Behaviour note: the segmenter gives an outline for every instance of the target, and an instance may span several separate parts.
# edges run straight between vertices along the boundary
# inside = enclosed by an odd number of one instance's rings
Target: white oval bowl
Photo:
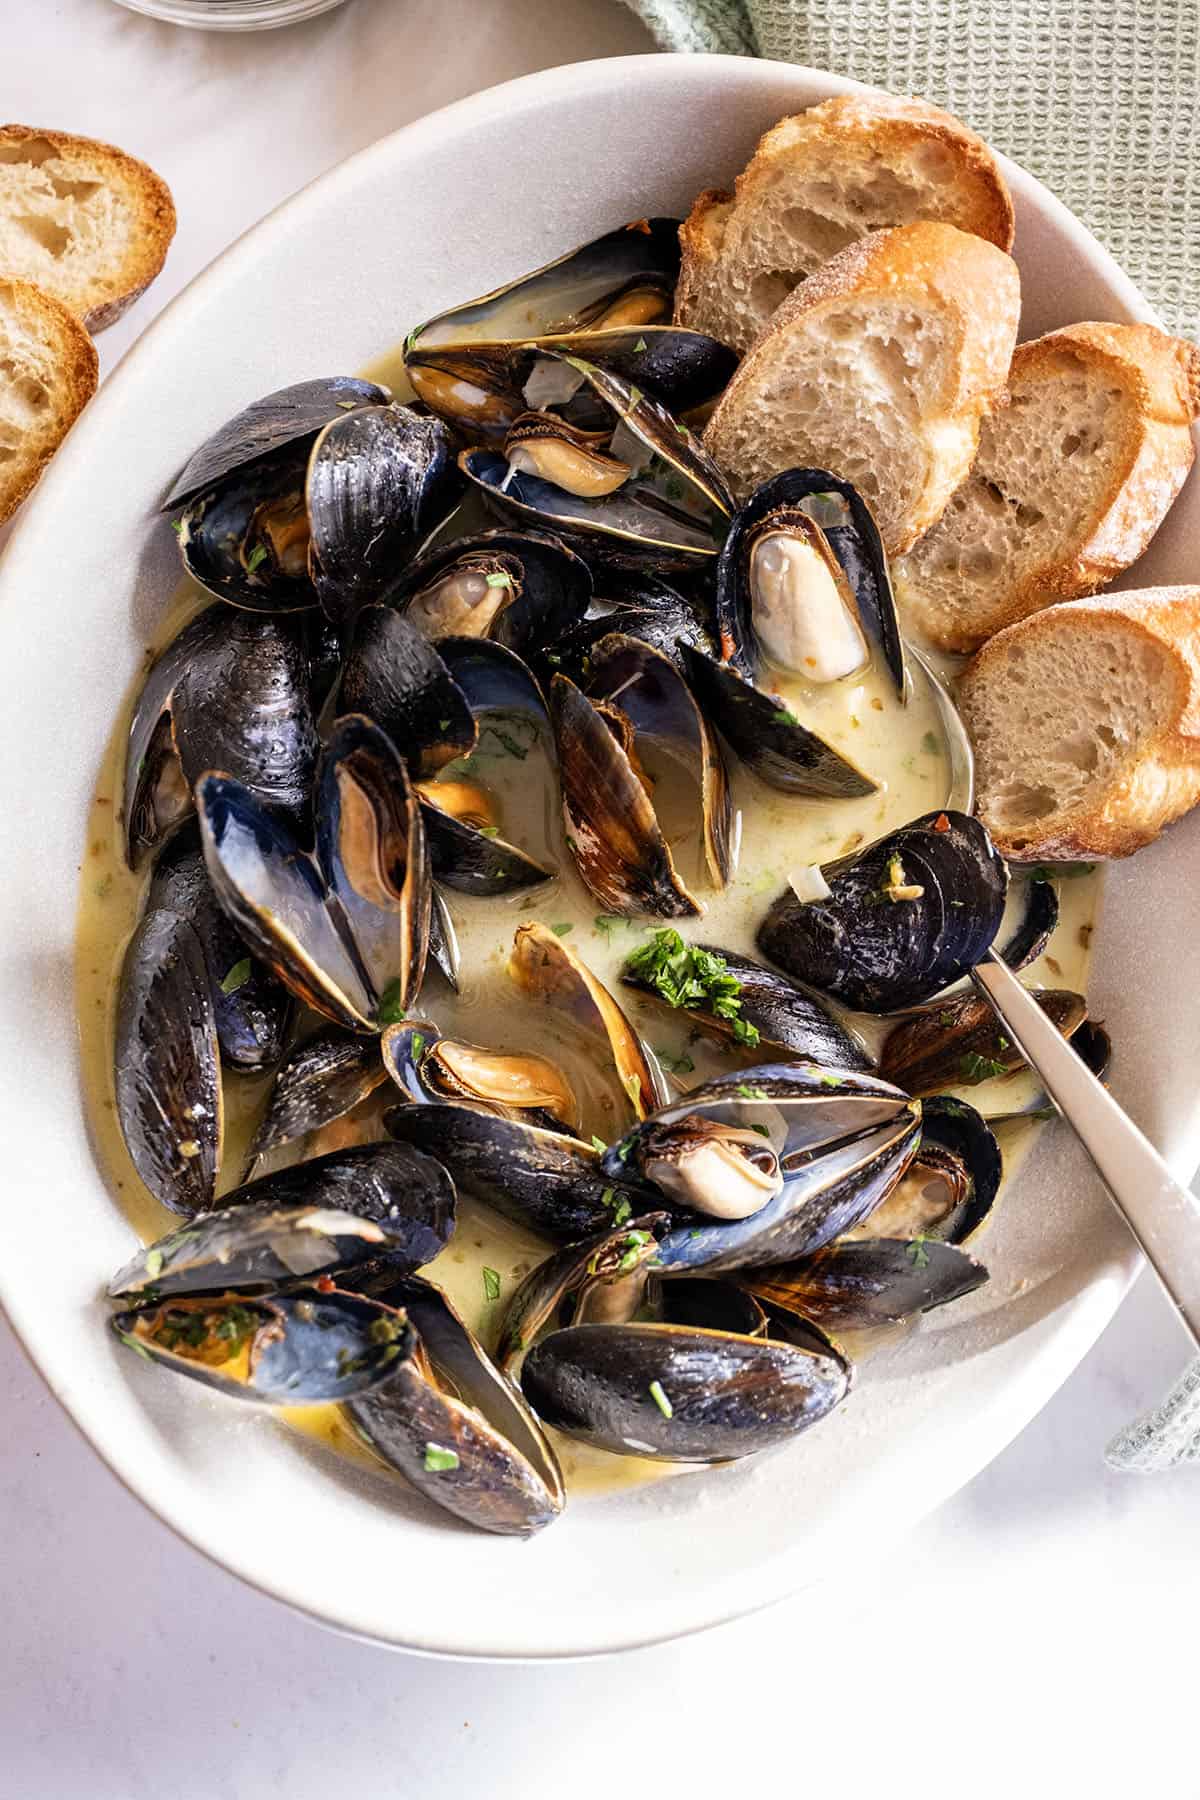
[[[92,403],[32,499],[0,567],[0,658],[8,673],[0,910],[0,1126],[5,1158],[0,1295],[29,1353],[60,1401],[126,1486],[197,1548],[260,1589],[344,1631],[429,1653],[538,1658],[600,1653],[681,1635],[761,1606],[816,1579],[858,1539],[877,1546],[945,1499],[1011,1440],[1079,1362],[1126,1292],[1137,1257],[1064,1128],[1055,1129],[1005,1201],[985,1245],[994,1280],[872,1368],[844,1407],[818,1431],[774,1457],[572,1507],[563,1521],[528,1544],[469,1533],[393,1483],[350,1469],[268,1419],[175,1383],[119,1352],[104,1328],[103,1281],[130,1253],[130,1228],[97,1170],[81,1111],[72,979],[78,874],[95,771],[115,713],[177,579],[175,548],[154,507],[196,442],[255,395],[304,377],[359,369],[432,311],[503,281],[632,216],[686,212],[697,190],[733,176],[770,123],[854,84],[809,70],[734,58],[645,56],[558,68],[473,97],[400,131],[331,171],[242,238],[164,312]],[[1200,930],[1199,823],[1191,819],[1109,878],[1095,961],[1093,999],[1118,1044],[1113,1088],[1186,1178],[1200,1155],[1200,1018],[1191,977]],[[1026,336],[1082,318],[1154,318],[1106,252],[1041,185],[1007,165],[1016,200]],[[1200,489],[1191,481],[1131,584],[1195,578],[1185,547],[1200,538]]]

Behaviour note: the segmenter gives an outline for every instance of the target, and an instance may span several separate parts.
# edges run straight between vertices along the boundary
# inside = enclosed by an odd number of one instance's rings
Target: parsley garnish
[[[925,1241],[923,1237],[918,1237],[908,1244],[906,1252],[910,1260],[916,1268],[923,1269],[928,1266],[930,1258],[925,1246]]]
[[[387,984],[380,998],[377,1013],[377,1022],[381,1027],[402,1022],[404,1010],[401,1001],[401,984],[399,978],[395,978]]]
[[[164,1259],[162,1251],[156,1248],[152,1248],[145,1254],[144,1263],[146,1273],[152,1281],[160,1274],[163,1267]]]
[[[563,937],[572,931],[574,925],[570,922],[559,922],[552,925],[550,928],[555,936],[559,937]]]
[[[655,1052],[663,1066],[670,1072],[675,1074],[692,1072],[695,1068],[695,1062],[685,1054],[676,1055],[661,1047],[655,1047]]]
[[[248,574],[253,574],[267,557],[268,553],[266,546],[260,543],[254,547],[246,561],[246,569]]]
[[[491,573],[486,576],[486,585],[490,588],[504,588],[511,587],[512,583],[510,575],[506,572],[501,571]]]
[[[499,1298],[501,1290],[501,1278],[498,1272],[489,1267],[485,1266],[482,1271],[482,1276],[485,1296],[488,1301],[494,1301]]]
[[[639,1252],[643,1246],[651,1241],[651,1233],[640,1230],[636,1230],[629,1233],[624,1240],[624,1253],[616,1265],[616,1272],[621,1273],[627,1272],[635,1266],[639,1257]]]
[[[735,1039],[749,1046],[758,1045],[760,1034],[757,1028],[741,1017],[741,983],[720,955],[686,943],[676,930],[670,928],[655,930],[652,942],[635,951],[626,964],[626,974],[636,976],[674,1008],[705,1008],[714,1016],[729,1022]]]
[[[425,1471],[438,1473],[451,1471],[458,1468],[460,1458],[453,1449],[445,1449],[433,1443],[426,1443],[424,1452],[423,1463]]]
[[[788,709],[782,707],[771,714],[773,722],[794,726],[800,724],[797,716]]]
[[[603,1154],[608,1147],[605,1141],[594,1134],[591,1139],[591,1145],[599,1154]]]
[[[940,745],[936,734],[928,730],[922,737],[922,748],[924,752],[933,755],[939,753]]]
[[[964,1080],[973,1084],[1008,1073],[1007,1065],[1003,1062],[974,1052],[967,1052],[959,1058],[959,1067]]]
[[[424,1050],[426,1041],[424,1034],[419,1032],[412,1032],[410,1044],[410,1054],[414,1062],[421,1056]]]
[[[648,1389],[650,1396],[666,1420],[673,1416],[673,1406],[659,1380],[651,1382]]]
[[[249,980],[251,972],[251,959],[247,957],[234,964],[228,971],[220,983],[220,989],[223,994],[230,995],[238,991]]]
[[[647,348],[647,344],[644,337],[639,337],[634,347],[634,353],[643,353]]]

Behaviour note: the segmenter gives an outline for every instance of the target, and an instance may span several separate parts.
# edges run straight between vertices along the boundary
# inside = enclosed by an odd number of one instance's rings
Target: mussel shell
[[[161,852],[154,869],[147,904],[175,912],[194,926],[201,943],[208,971],[218,1039],[223,1066],[241,1073],[260,1074],[278,1064],[294,1012],[291,996],[266,967],[249,957],[245,945],[219,904],[207,873],[198,828],[193,822],[177,833]]]
[[[460,951],[453,918],[446,900],[435,885],[432,894],[429,929],[428,957],[453,992],[457,993],[459,988]],[[426,836],[432,853],[432,839],[427,820]]]
[[[778,1156],[783,1189],[749,1216],[725,1222],[691,1213],[672,1230],[659,1248],[658,1259],[665,1270],[717,1272],[804,1256],[832,1241],[869,1214],[898,1181],[916,1153],[921,1131],[921,1106],[890,1085],[860,1072],[823,1070],[799,1064],[775,1064],[714,1077],[643,1121],[605,1152],[600,1165],[608,1175],[641,1182],[660,1133],[696,1116],[744,1129],[759,1128]]]
[[[213,606],[189,622],[152,665],[133,712],[127,744],[123,804],[128,862],[135,868],[144,853],[193,810],[192,788],[208,769],[222,769],[254,792],[261,802],[299,826],[306,817],[318,745],[310,688],[310,662],[300,635],[290,622]]]
[[[359,407],[385,404],[391,399],[388,389],[356,377],[336,376],[297,383],[260,398],[225,423],[193,453],[163,503],[163,511],[173,510],[234,472],[300,440],[312,438],[333,416]]]
[[[438,653],[423,634],[390,607],[372,604],[359,611],[344,665],[340,695],[341,711],[367,715],[388,735],[414,774],[430,774],[447,762],[472,750],[476,739],[476,725],[467,701]]]
[[[258,613],[277,614],[302,611],[316,605],[317,595],[308,571],[308,529],[304,511],[304,486],[308,447],[300,445],[241,469],[188,502],[178,521],[178,543],[184,567],[193,580],[229,605]],[[297,550],[302,536],[304,556],[301,570],[284,568],[275,555],[270,534],[259,528],[262,508],[282,510],[297,533]]]
[[[904,649],[883,543],[869,508],[853,486],[825,470],[800,468],[784,471],[763,482],[736,513],[721,553],[716,576],[717,618],[727,656],[743,674],[753,681],[758,661],[753,622],[749,562],[752,546],[765,521],[783,508],[806,512],[820,529],[848,579],[864,631],[882,658],[896,691],[903,699],[907,690]],[[822,507],[817,496],[835,496],[845,513],[845,522],[837,522],[838,508]]]
[[[236,1398],[269,1406],[341,1402],[390,1380],[411,1358],[417,1341],[403,1314],[356,1294],[313,1288],[253,1298],[236,1295],[179,1299],[114,1315],[110,1324],[118,1339],[144,1357]],[[223,1361],[203,1361],[177,1348],[190,1320],[208,1324],[204,1348],[227,1347]],[[249,1363],[243,1367],[240,1351],[248,1343]]]
[[[304,1204],[278,1205],[271,1200],[242,1203],[212,1211],[142,1248],[108,1283],[108,1298],[149,1304],[187,1293],[216,1293],[236,1289],[239,1294],[266,1294],[321,1274],[330,1275],[386,1254],[392,1242],[390,1232],[377,1222],[335,1209]]]
[[[496,1358],[499,1367],[509,1373],[546,1328],[553,1323],[564,1303],[593,1281],[624,1281],[632,1272],[641,1275],[644,1263],[654,1255],[658,1238],[668,1223],[668,1216],[662,1212],[641,1215],[554,1252],[525,1276],[508,1301],[497,1339]]]
[[[855,1238],[891,1237],[909,1239],[920,1237],[962,1245],[977,1232],[992,1211],[1003,1175],[1003,1157],[992,1127],[974,1107],[951,1096],[933,1096],[922,1102],[922,1134],[920,1147],[905,1177],[853,1233]],[[931,1218],[928,1190],[933,1183],[948,1191],[934,1203],[942,1210]]]
[[[556,870],[538,861],[502,838],[457,819],[437,806],[431,795],[422,797],[421,807],[434,877],[449,889],[477,897],[494,897],[538,887],[555,878]]]
[[[574,1119],[558,1118],[550,1108],[535,1105],[523,1106],[481,1091],[465,1093],[456,1090],[441,1057],[434,1058],[433,1053],[443,1041],[443,1035],[430,1020],[411,1018],[386,1028],[381,1041],[382,1065],[398,1089],[416,1104],[468,1105],[483,1112],[545,1128],[550,1132],[574,1136]],[[490,1051],[454,1040],[445,1040],[448,1049],[455,1046],[495,1057],[499,1062],[522,1059],[526,1052]],[[562,1072],[550,1065],[557,1076]]]
[[[599,1449],[672,1461],[713,1462],[746,1456],[782,1443],[823,1419],[846,1395],[851,1377],[847,1364],[833,1354],[823,1355],[773,1340],[687,1326],[633,1324],[616,1326],[584,1325],[553,1332],[526,1356],[521,1379],[526,1396],[543,1421]]]
[[[687,644],[679,647],[691,689],[708,719],[716,726],[743,762],[764,782],[781,793],[818,798],[857,798],[877,792],[877,784],[800,720],[780,698],[756,687],[730,663],[720,662]]]
[[[597,642],[615,631],[653,647],[669,658],[684,672],[679,645],[685,642],[713,655],[716,651],[716,641],[710,629],[706,609],[658,578],[648,575],[622,583],[613,576],[606,585],[614,590],[603,603],[536,657],[536,665],[546,681],[559,672],[585,687],[591,670],[591,654]]]
[[[1006,870],[979,821],[956,812],[928,813],[825,872],[831,891],[825,899],[802,903],[789,888],[775,902],[756,934],[759,950],[800,982],[859,1010],[878,1013],[897,1010],[924,1001],[964,974],[985,955],[1001,923],[1007,884]],[[892,901],[886,893],[890,867],[898,856],[907,880],[923,890],[918,898]]]
[[[727,773],[717,738],[675,662],[655,648],[634,638],[612,633],[599,641],[592,652],[588,692],[592,700],[606,700],[617,706],[631,722],[638,738],[668,749],[690,769],[698,785],[706,866],[712,885],[720,890],[727,886],[734,869],[734,811]]]
[[[1060,908],[1058,892],[1052,880],[1039,875],[1023,884],[1023,909],[1017,925],[998,952],[1011,969],[1018,971],[1028,966],[1042,954],[1058,924]]]
[[[327,423],[313,444],[307,468],[306,499],[311,535],[311,563],[318,596],[326,615],[343,627],[367,601],[377,600],[397,567],[453,502],[461,483],[448,431],[442,421],[394,404],[344,412]]]
[[[624,916],[686,917],[699,915],[702,908],[681,880],[647,794],[626,753],[601,713],[567,677],[555,676],[550,693],[561,779],[563,812],[567,842],[585,884],[608,913]]]
[[[957,1246],[935,1240],[879,1238],[832,1244],[806,1259],[754,1269],[742,1278],[754,1297],[833,1330],[862,1329],[890,1325],[961,1298],[988,1281],[988,1271]]]
[[[538,923],[527,923],[517,928],[508,967],[510,976],[523,993],[553,1005],[568,1015],[580,1030],[606,1043],[624,1094],[636,1118],[641,1118],[669,1096],[660,1070],[622,1008],[576,952],[550,929]]]
[[[376,1451],[426,1497],[471,1525],[503,1535],[529,1535],[554,1522],[566,1502],[556,1455],[522,1395],[493,1364],[445,1296],[431,1284],[412,1277],[387,1288],[385,1297],[408,1316],[433,1367],[429,1377],[415,1360],[400,1364],[394,1380],[350,1402],[349,1414]]]
[[[411,609],[414,599],[436,582],[449,578],[457,566],[480,567],[496,561],[509,579],[501,603],[484,632],[479,633],[524,657],[544,646],[553,645],[585,616],[592,590],[592,576],[582,558],[551,533],[493,530],[439,543],[436,548],[412,562],[382,598],[403,614]],[[455,624],[448,633],[429,631],[430,637],[471,635]],[[418,617],[412,621],[427,630]]]
[[[593,1235],[607,1227],[625,1202],[630,1217],[639,1212],[677,1209],[666,1207],[659,1192],[605,1173],[596,1149],[568,1135],[490,1115],[464,1104],[406,1104],[388,1110],[383,1122],[392,1138],[428,1151],[443,1163],[458,1190],[556,1242],[569,1242]]]
[[[937,1094],[950,1087],[1012,1073],[1026,1066],[1021,1050],[1007,1038],[987,1000],[969,992],[932,1001],[899,1022],[885,1039],[878,1066],[881,1076],[917,1096]],[[1065,990],[1032,990],[1034,1000],[1068,1039],[1087,1016],[1084,996]]]
[[[768,1335],[768,1318],[762,1306],[749,1290],[728,1278],[700,1276],[678,1276],[656,1283],[658,1314],[665,1323],[731,1332],[748,1337],[762,1337]]]
[[[171,909],[151,908],[143,916],[125,952],[119,987],[114,1055],[115,1097],[118,1121],[133,1164],[149,1191],[170,1211],[190,1216],[211,1206],[221,1157],[222,1105],[218,1040],[210,979],[200,939],[193,926]]]
[[[381,1265],[396,1274],[407,1273],[432,1260],[447,1244],[455,1227],[456,1197],[454,1184],[439,1160],[403,1144],[384,1142],[352,1146],[275,1172],[244,1184],[221,1198],[223,1211],[243,1206],[272,1207],[307,1206],[315,1211],[334,1210],[348,1213],[382,1227],[386,1240],[378,1255]]]
[[[697,947],[722,958],[729,973],[739,981],[739,1019],[759,1032],[758,1046],[764,1051],[781,1051],[822,1068],[867,1071],[873,1066],[862,1045],[839,1020],[818,1001],[778,971],[716,945],[701,944]],[[700,1006],[681,1009],[699,1029],[725,1042],[736,1041],[732,1022]],[[667,1005],[658,989],[637,974],[628,972],[627,964],[621,982]]]
[[[328,1026],[293,1046],[279,1066],[265,1110],[248,1151],[248,1163],[252,1165],[263,1155],[342,1117],[365,1099],[387,1078],[375,1039],[347,1033],[335,1026]]]

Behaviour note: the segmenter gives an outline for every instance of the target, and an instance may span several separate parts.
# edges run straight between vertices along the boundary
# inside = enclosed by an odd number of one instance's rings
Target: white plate
[[[0,568],[0,665],[7,672],[0,847],[0,1125],[4,1157],[0,1291],[16,1329],[54,1392],[123,1482],[191,1543],[257,1587],[339,1628],[429,1652],[509,1657],[596,1653],[679,1635],[760,1606],[816,1578],[855,1542],[891,1538],[969,1479],[1023,1427],[1089,1348],[1127,1288],[1136,1257],[1063,1128],[1053,1131],[986,1239],[993,1284],[928,1324],[817,1432],[770,1459],[572,1508],[564,1521],[528,1544],[470,1534],[386,1482],[348,1470],[271,1422],[172,1382],[119,1352],[104,1329],[101,1284],[130,1252],[130,1229],[97,1172],[81,1115],[71,980],[78,872],[95,769],[114,715],[177,576],[174,543],[153,508],[194,444],[251,398],[287,381],[361,367],[432,311],[513,276],[631,216],[686,211],[695,191],[733,175],[771,122],[852,84],[806,70],[727,57],[640,57],[558,68],[474,97],[401,131],[335,169],[247,234],[168,308],[89,408],[29,505]],[[1200,1016],[1192,973],[1200,932],[1199,821],[1191,819],[1111,877],[1095,962],[1094,1001],[1118,1043],[1114,1089],[1186,1178],[1200,1155]],[[1081,318],[1149,319],[1148,309],[1105,252],[1038,183],[1013,168],[1027,335]],[[1200,488],[1190,482],[1137,579],[1194,579],[1186,546],[1200,538]]]

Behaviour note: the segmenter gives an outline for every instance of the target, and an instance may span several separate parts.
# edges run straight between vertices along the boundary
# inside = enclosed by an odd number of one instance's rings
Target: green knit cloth
[[[1107,246],[1173,330],[1200,336],[1200,0],[626,0],[666,50],[752,54],[838,73],[901,94],[926,98],[948,109],[1042,180]]]

